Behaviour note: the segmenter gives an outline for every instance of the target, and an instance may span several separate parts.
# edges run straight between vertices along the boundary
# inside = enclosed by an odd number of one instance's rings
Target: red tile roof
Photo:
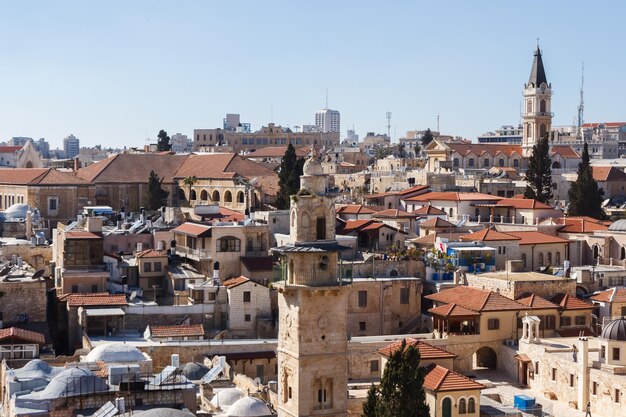
[[[451,316],[460,317],[458,316],[464,317],[471,316],[469,317],[479,316],[480,314],[478,312],[464,308],[454,303],[450,304],[447,304],[432,308],[428,310],[431,314],[444,317],[453,317]]]
[[[564,227],[560,228],[558,232],[565,233],[592,233],[596,231],[607,231],[609,227],[596,220],[590,221],[583,218],[579,219],[571,218],[567,218],[564,222]]]
[[[443,359],[450,358],[454,358],[458,355],[456,355],[438,347],[436,347],[420,340],[410,337],[405,338],[407,346],[411,345],[417,347],[419,351],[421,360]],[[388,357],[394,352],[401,347],[402,340],[392,343],[382,348],[378,349],[378,352],[382,355]]]
[[[581,157],[580,156],[571,146],[552,146],[550,149],[550,154],[551,156],[555,154],[557,154],[563,158],[567,159],[568,158],[572,158],[576,159]]]
[[[547,309],[552,308],[556,309],[557,305],[535,294],[531,294],[530,296],[519,298],[515,301],[531,309]]]
[[[508,207],[518,209],[530,209],[534,210],[543,209],[553,209],[553,207],[536,200],[532,199],[522,198],[506,198],[497,202],[495,206],[498,207]]]
[[[395,209],[386,209],[388,210],[383,210],[372,215],[374,216],[371,217],[378,218],[415,218],[416,216],[417,215],[407,213],[407,212],[401,210]]]
[[[497,144],[484,144],[462,143],[445,143],[452,151],[464,156],[473,153],[478,156],[481,156],[487,154],[494,156],[501,153],[507,156],[511,156],[516,152],[521,158],[522,154],[522,147],[519,145]]]
[[[174,177],[178,169],[189,156],[183,155],[175,155],[165,154],[147,153],[145,154],[117,154],[103,160],[94,163],[78,170],[77,175],[85,180],[97,183],[146,183],[152,170],[156,172],[166,185],[174,182]]]
[[[210,236],[211,230],[211,226],[194,223],[186,222],[172,230],[172,232],[196,237],[201,237]]]
[[[104,238],[102,236],[91,232],[85,231],[69,231],[65,233],[65,239],[88,240],[100,240]]]
[[[205,335],[205,331],[202,324],[195,324],[193,325],[163,325],[159,326],[149,325],[151,337],[192,337],[196,336],[200,337]]]
[[[506,233],[519,238],[520,238],[519,243],[521,245],[550,244],[559,243],[567,244],[570,240],[556,236],[550,235],[543,233],[535,231],[510,231]]]
[[[439,217],[435,217],[420,223],[419,222],[419,227],[429,228],[444,227],[456,227],[456,225],[450,222]]]
[[[0,153],[13,153],[23,149],[23,146],[0,146]]]
[[[501,197],[481,193],[445,191],[443,192],[430,192],[412,197],[406,198],[405,201],[421,201],[425,202],[430,201],[498,201],[504,199]]]
[[[119,306],[126,305],[126,296],[123,294],[117,294],[113,295],[108,293],[94,293],[88,294],[74,293],[72,294],[68,294],[66,298],[68,306],[74,307],[85,306]]]
[[[588,127],[595,128],[599,126],[600,125],[604,125],[607,127],[617,127],[626,126],[626,122],[604,122],[596,123],[598,122],[594,123],[586,123],[581,126],[584,127]]]
[[[619,181],[626,182],[626,173],[623,171],[614,167],[600,166],[592,166],[594,180],[602,182],[609,181]]]
[[[433,245],[435,242],[437,237],[436,233],[429,233],[428,235],[413,239],[409,241],[414,244],[425,245]]]
[[[587,302],[579,298],[566,294],[561,293],[554,296],[550,299],[551,302],[556,304],[565,310],[571,310],[592,309],[594,308],[593,304]]]
[[[466,241],[510,241],[521,240],[521,238],[511,235],[488,228],[479,231],[461,236],[460,239]]]
[[[478,312],[489,311],[522,310],[526,307],[518,303],[497,293],[467,286],[458,286],[433,294],[427,295],[426,298],[442,304],[456,304],[470,310]]]
[[[282,158],[285,154],[288,147],[286,146],[270,146],[268,147],[264,147],[260,149],[255,150],[245,155],[242,155],[243,158],[273,158],[278,157]],[[302,158],[307,157],[310,152],[310,147],[305,146],[303,147],[295,148],[295,152],[297,157]]]
[[[601,292],[589,298],[594,301],[605,302],[617,302],[619,303],[626,302],[626,288],[620,287],[615,287]]]
[[[430,205],[425,205],[418,209],[411,212],[411,214],[422,215],[446,215],[446,213],[442,210]]]
[[[29,342],[41,344],[45,344],[45,338],[43,334],[37,332],[26,330],[20,328],[14,327],[0,329],[0,345],[7,344],[2,342],[10,342],[14,339],[18,339]]]
[[[237,286],[250,281],[247,277],[241,276],[238,277],[229,279],[225,281],[224,281],[223,285],[228,288],[233,288]]]
[[[359,205],[346,205],[340,207],[336,209],[336,214],[372,214],[377,212],[369,206]]]
[[[226,179],[235,177],[237,175],[245,177],[250,179],[254,177],[277,177],[277,174],[272,170],[262,165],[233,153],[213,153],[209,154],[188,155],[173,177],[181,179],[190,176],[194,176],[199,179]]]
[[[342,222],[337,226],[336,231],[337,234],[345,235],[354,232],[368,232],[378,230],[381,228],[386,228],[391,229],[399,233],[406,234],[406,232],[396,229],[379,221],[373,220],[349,220]]]
[[[482,390],[485,386],[467,377],[443,367],[439,365],[433,365],[428,368],[428,372],[425,377],[424,382],[424,388],[428,390],[436,392],[453,391],[478,390]]]
[[[48,168],[0,168],[0,184],[25,185],[88,185],[89,182],[71,173]]]

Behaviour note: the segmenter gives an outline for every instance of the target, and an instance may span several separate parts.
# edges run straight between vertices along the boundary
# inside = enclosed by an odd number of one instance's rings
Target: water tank
[[[514,398],[514,408],[516,408],[523,411],[528,411],[534,409],[535,405],[535,398],[524,395],[515,395]]]
[[[115,400],[115,407],[117,408],[118,412],[118,414],[124,414],[125,412],[125,401],[124,397],[117,397]]]

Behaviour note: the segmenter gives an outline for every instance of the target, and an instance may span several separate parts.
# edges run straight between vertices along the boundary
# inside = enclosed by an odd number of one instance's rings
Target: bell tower
[[[290,220],[291,244],[273,249],[279,255],[283,270],[282,281],[277,282],[279,315],[278,359],[278,417],[321,416],[347,417],[348,346],[347,341],[347,288],[338,269],[339,252],[342,248],[335,239],[335,215],[334,198],[326,194],[326,178],[314,151],[305,163],[299,193],[291,197]]]
[[[522,120],[523,118],[523,128],[522,151],[525,158],[531,156],[533,147],[538,140],[550,132],[553,114],[551,111],[551,100],[552,94],[551,85],[547,81],[542,59],[542,53],[538,45],[534,54],[534,58],[528,83],[525,85],[523,95],[524,98]]]

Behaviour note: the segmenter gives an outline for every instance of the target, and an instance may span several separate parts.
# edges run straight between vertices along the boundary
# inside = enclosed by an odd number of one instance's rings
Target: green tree
[[[572,216],[589,216],[598,219],[605,219],[605,214],[602,205],[604,197],[604,191],[598,187],[598,183],[593,177],[593,170],[590,164],[590,160],[587,143],[585,141],[582,156],[582,160],[578,168],[578,175],[576,181],[571,184],[568,194],[569,198],[569,205],[568,214]]]
[[[193,185],[195,185],[198,181],[197,177],[195,176],[188,176],[183,179],[183,185],[187,186],[188,188],[187,201],[188,199],[189,204],[191,204],[191,193]]]
[[[415,156],[416,158],[420,155],[421,147],[419,143],[415,143],[414,148]]]
[[[154,171],[151,171],[149,176],[147,190],[146,200],[145,205],[148,210],[155,210],[166,204],[166,202],[169,192],[163,189],[162,185],[163,179],[158,176]]]
[[[158,134],[157,149],[157,151],[161,152],[165,151],[169,151],[171,150],[170,137],[168,136],[166,131],[162,130],[160,130]]]
[[[389,147],[376,146],[374,149],[374,159],[376,160],[383,159],[392,154],[393,153],[392,149],[388,148]]]
[[[422,146],[423,147],[425,148],[434,138],[434,137],[430,129],[428,128],[424,133],[421,138]]]
[[[418,348],[413,345],[407,345],[404,339],[401,346],[389,356],[379,387],[372,386],[368,392],[368,397],[363,406],[363,416],[368,417],[429,417],[430,415],[423,387],[426,372],[425,368],[419,366],[420,356]]]
[[[290,206],[290,196],[295,194],[299,191],[300,185],[300,176],[303,174],[304,158],[297,158],[296,151],[292,144],[289,145],[282,159],[279,171],[279,189],[276,200],[276,207],[281,210],[288,209]]]
[[[528,167],[526,173],[526,178],[527,186],[524,195],[525,197],[537,200],[543,203],[548,203],[552,196],[553,183],[551,173],[551,159],[549,153],[550,146],[548,142],[548,137],[546,133],[533,147],[533,151],[528,161]]]

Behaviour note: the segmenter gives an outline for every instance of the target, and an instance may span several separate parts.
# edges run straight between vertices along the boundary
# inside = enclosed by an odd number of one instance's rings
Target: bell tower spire
[[[534,53],[534,57],[528,82],[524,87],[523,96],[524,96],[523,117],[523,131],[522,148],[524,157],[529,157],[536,142],[550,132],[553,114],[551,111],[551,97],[552,97],[551,84],[547,80],[542,57],[542,52],[538,44]]]

